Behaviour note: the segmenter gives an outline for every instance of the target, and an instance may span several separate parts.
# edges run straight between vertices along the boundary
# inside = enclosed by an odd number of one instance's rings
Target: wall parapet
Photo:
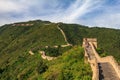
[[[120,77],[120,70],[119,66],[117,62],[114,58],[115,57],[111,56],[103,57],[103,58],[99,56],[95,49],[96,48],[92,45],[91,41],[89,44],[90,44],[94,53],[96,57],[98,62],[104,63],[105,62],[109,62],[113,67],[115,71],[118,75],[119,79]]]
[[[84,46],[83,45],[85,53],[84,55],[85,57],[85,63],[89,63],[91,67],[93,73],[92,76],[92,80],[99,80],[99,70],[98,63],[96,58],[90,59],[89,55],[88,55],[86,50]]]
[[[88,60],[85,60],[89,62],[93,72],[92,80],[99,80],[99,68],[98,63],[105,63],[106,62],[110,63],[113,67],[119,78],[120,78],[120,67],[117,62],[114,58],[115,57],[111,56],[103,57],[103,58],[99,56],[99,55],[96,50],[97,46],[97,42],[96,38],[91,39],[93,38],[85,38],[83,39],[83,43],[82,47],[84,47],[85,53],[85,59],[86,59]],[[94,54],[95,58],[91,59],[90,60],[89,53],[88,55],[86,49],[89,45],[90,46],[92,51]]]
[[[117,62],[114,58],[113,56],[106,56],[108,57],[104,57],[99,60],[102,62],[109,62],[111,64],[118,75],[120,79],[120,70],[119,66]]]
[[[89,61],[90,63],[90,65],[92,69],[93,73],[92,80],[99,80],[99,69],[98,64],[96,58],[94,58],[94,59]]]

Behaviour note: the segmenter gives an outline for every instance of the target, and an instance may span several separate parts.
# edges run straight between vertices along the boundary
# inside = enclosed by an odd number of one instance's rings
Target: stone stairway
[[[114,69],[111,64],[106,62],[107,63],[98,63],[99,69],[99,80],[120,80],[117,75]]]

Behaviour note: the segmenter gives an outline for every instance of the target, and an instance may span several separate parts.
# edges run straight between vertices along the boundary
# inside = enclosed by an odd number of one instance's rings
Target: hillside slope
[[[27,50],[37,47],[51,46],[56,45],[66,44],[66,41],[65,43],[64,38],[60,31],[58,30],[56,26],[58,25],[51,23],[50,23],[39,21],[30,21],[32,22],[20,23],[18,24],[28,24],[32,23],[34,25],[30,26],[23,26],[17,25],[19,26],[6,25],[0,28],[0,53],[10,53],[16,51],[18,48],[22,50]]]
[[[82,45],[82,39],[86,37],[97,38],[98,42],[98,46],[102,51],[108,55],[113,55],[117,60],[120,64],[120,36],[120,30],[104,28],[100,28],[94,27],[95,28],[90,28],[86,26],[74,24],[54,23],[47,21],[35,20],[37,21],[31,21],[18,23],[6,25],[0,27],[0,79],[3,80],[24,80],[28,79],[49,80],[52,78],[59,80],[63,79],[64,80],[79,80],[80,78],[84,79],[91,80],[91,73],[90,66],[84,63],[83,51],[81,47],[74,47],[75,46]],[[42,59],[40,54],[37,52],[40,50],[45,50],[47,51],[49,56],[55,56],[59,54],[60,55],[57,59],[50,62]],[[64,38],[68,38],[66,40],[71,44],[73,44],[73,47],[70,47],[61,48],[61,45],[65,45],[67,44]],[[64,37],[60,30],[57,28],[58,24],[61,29],[62,29],[65,34],[65,35]],[[34,52],[35,56],[34,54],[33,56],[28,53],[30,50]],[[48,45],[48,49],[44,48]],[[57,44],[58,48],[52,46],[56,46]],[[57,72],[56,69],[60,69]],[[81,75],[74,74],[77,73]]]
[[[120,30],[114,29],[104,28],[100,28],[96,27],[90,28],[86,26],[74,24],[66,24],[60,23],[60,27],[65,33],[68,39],[69,43],[76,45],[82,45],[82,42],[83,38],[97,38],[98,45],[98,49],[99,47],[102,51],[103,52],[108,55],[112,55],[116,58],[119,63],[120,63],[120,56],[119,58],[120,54]]]
[[[30,50],[35,51],[33,50],[38,50],[43,49],[47,46],[53,46],[51,47],[58,45],[65,45],[67,44],[64,39],[64,37],[61,32],[57,27],[57,24],[47,21],[35,20],[37,21],[33,21],[17,23],[5,25],[1,27],[0,28],[0,79],[7,80],[15,80],[20,77],[22,77],[18,75],[26,74],[27,75],[23,78],[27,77],[28,79],[27,74],[29,73],[29,69],[31,71],[33,71],[32,74],[36,73],[36,69],[39,63],[42,59],[41,60],[40,53],[39,55],[36,51],[34,56],[32,56],[28,53]],[[60,48],[59,52],[61,52],[60,54],[65,51],[69,49],[67,48],[64,49]]]

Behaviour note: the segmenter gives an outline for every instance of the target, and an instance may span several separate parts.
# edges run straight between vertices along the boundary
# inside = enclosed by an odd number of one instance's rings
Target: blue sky
[[[74,23],[90,26],[96,26],[112,28],[119,28],[120,30],[120,0],[0,0],[0,25],[7,24],[15,22],[25,21],[39,19],[44,20],[48,20],[54,22]]]

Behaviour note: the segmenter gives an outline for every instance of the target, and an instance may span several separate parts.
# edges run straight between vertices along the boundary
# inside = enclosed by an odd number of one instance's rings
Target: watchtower
[[[86,43],[87,41],[88,43],[91,42],[92,42],[92,43],[95,47],[96,49],[97,47],[97,38],[84,38],[83,41],[83,47]]]

